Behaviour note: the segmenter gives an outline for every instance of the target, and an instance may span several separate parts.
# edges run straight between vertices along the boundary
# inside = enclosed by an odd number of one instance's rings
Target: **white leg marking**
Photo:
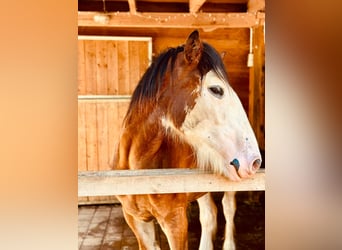
[[[234,217],[236,209],[235,192],[225,192],[222,200],[223,210],[226,221],[225,234],[225,238],[223,248],[223,250],[235,250],[236,248],[234,238],[234,232],[235,228],[234,223]]]
[[[203,196],[198,199],[197,200],[199,207],[200,212],[201,234],[201,238],[200,243],[199,250],[212,250],[214,249],[213,244],[214,239],[215,239],[217,228],[217,208],[209,192],[207,194]]]
[[[147,222],[136,220],[134,221],[138,234],[139,232],[140,239],[148,250],[160,250],[160,248],[158,242],[156,241],[155,234],[155,226],[153,221]]]

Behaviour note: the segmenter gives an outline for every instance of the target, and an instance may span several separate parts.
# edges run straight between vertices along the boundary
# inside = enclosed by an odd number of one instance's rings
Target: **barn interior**
[[[194,29],[198,29],[202,40],[210,44],[224,56],[223,60],[227,70],[230,83],[239,96],[253,128],[261,151],[265,160],[265,99],[265,0],[259,0],[90,0],[78,0],[78,127],[78,171],[96,171],[109,170],[114,148],[114,139],[118,137],[120,125],[129,103],[130,94],[153,58],[169,47],[181,45]],[[120,216],[120,208],[114,196],[102,196],[98,197],[79,197],[79,249],[137,249],[136,241]],[[264,249],[264,191],[259,191],[237,193],[236,235],[237,249]],[[189,205],[190,228],[189,249],[198,249],[200,230],[197,204]],[[223,239],[224,217],[220,216],[219,231],[214,249],[221,249]],[[160,229],[160,243],[168,250],[163,234]],[[221,193],[216,193],[215,198],[220,211]],[[116,225],[117,231],[111,229],[110,225]]]

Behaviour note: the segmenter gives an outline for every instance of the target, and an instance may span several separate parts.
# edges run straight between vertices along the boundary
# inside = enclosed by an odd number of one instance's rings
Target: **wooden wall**
[[[84,37],[80,37],[78,44],[78,95],[127,95],[131,94],[140,78],[141,74],[145,71],[148,64],[148,42],[143,40],[142,41],[134,40],[136,38],[124,38],[102,37],[101,40],[96,40],[100,38]],[[114,39],[121,39],[119,40],[112,40]]]
[[[117,38],[102,38],[98,41],[98,37],[84,37],[79,39],[78,44],[78,92],[79,96],[78,105],[78,171],[89,171],[110,170],[116,141],[119,137],[119,131],[130,101],[129,97],[132,93],[138,81],[147,68],[151,57],[151,39],[147,38],[142,39],[126,38],[120,38],[120,40],[114,40]],[[87,197],[80,199],[84,202],[91,201],[107,201],[110,197],[102,197],[92,198]]]

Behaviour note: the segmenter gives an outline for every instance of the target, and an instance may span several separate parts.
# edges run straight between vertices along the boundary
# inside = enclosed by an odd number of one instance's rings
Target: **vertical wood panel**
[[[84,45],[85,41],[83,40],[79,40],[78,43],[78,93],[81,94],[85,94],[86,77],[85,76],[85,54],[84,49],[85,51]]]
[[[86,129],[87,125],[86,124],[86,109],[84,104],[82,103],[78,103],[78,170],[81,171],[85,171],[88,169],[87,166],[87,146]],[[79,203],[87,203],[89,202],[89,198],[87,197],[79,197],[78,200]]]
[[[85,93],[88,94],[96,94],[96,83],[97,79],[96,70],[95,64],[96,66],[96,41],[85,41],[84,47],[85,49],[85,64],[86,80]]]
[[[128,42],[129,46],[129,74],[130,78],[129,83],[129,92],[132,93],[140,78],[140,64],[139,55],[140,57],[139,50],[142,48],[139,46],[139,42],[135,41],[130,41]]]
[[[109,151],[109,162],[111,168],[113,166],[111,165],[113,160],[114,152],[115,147],[118,140],[118,134],[120,130],[120,122],[118,118],[118,105],[111,104],[113,105],[108,105],[107,110],[108,114],[107,125],[108,129],[107,132],[108,142],[107,140]]]
[[[87,170],[86,153],[86,127],[86,113],[85,106],[81,104],[78,104],[78,169],[81,171],[85,171]]]
[[[128,57],[129,53],[128,41],[119,41],[117,44],[118,58],[119,72],[118,70],[119,82],[118,94],[123,95],[129,95],[130,93],[130,87],[129,89],[130,84],[129,79],[130,81],[129,60],[130,62],[129,55]]]
[[[109,127],[108,126],[108,114],[108,103],[104,103],[98,102],[95,104],[97,108],[97,130],[98,152],[98,166],[99,170],[110,170],[109,163],[109,151],[114,149],[108,148],[108,142],[109,138],[107,136]]]
[[[105,41],[96,41],[96,94],[103,95],[107,94],[107,66],[108,68],[107,59],[107,45]]]
[[[149,60],[149,46],[148,42],[144,42],[139,44],[139,59],[140,57],[139,64],[139,80],[143,75],[148,67],[150,63]]]
[[[107,82],[107,86],[108,88],[107,93],[113,95],[114,95],[118,94],[119,84],[119,80],[118,70],[119,72],[118,63],[117,42],[118,41],[107,41],[107,61],[108,65],[107,72],[108,77]]]
[[[254,54],[254,66],[250,70],[250,94],[249,99],[250,103],[249,114],[249,118],[255,133],[261,150],[265,150],[265,85],[265,69],[264,71],[265,63],[265,59],[263,26],[253,27],[254,36],[253,34]]]
[[[87,170],[94,171],[100,170],[98,168],[98,149],[97,144],[98,146],[97,135],[97,112],[96,107],[97,106],[92,103],[85,103],[86,117],[86,145],[87,149],[86,153],[87,165]]]

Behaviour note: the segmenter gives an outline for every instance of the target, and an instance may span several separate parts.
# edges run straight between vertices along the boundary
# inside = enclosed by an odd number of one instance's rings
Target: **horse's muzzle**
[[[238,159],[234,158],[230,163],[230,165],[234,166],[234,167],[241,178],[244,178],[249,177],[254,175],[261,166],[262,161],[261,158],[256,158],[250,162],[246,170],[246,168],[241,169],[240,166],[240,162]]]
[[[232,165],[233,165],[237,172],[239,170],[240,164],[238,159],[234,158],[230,163]]]
[[[261,166],[262,160],[258,158],[259,159],[255,159],[252,164],[251,168],[253,172],[257,171]]]

